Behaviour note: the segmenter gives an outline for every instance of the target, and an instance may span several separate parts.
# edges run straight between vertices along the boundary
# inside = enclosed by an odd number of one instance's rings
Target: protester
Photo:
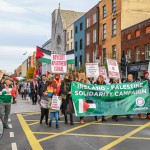
[[[53,93],[57,91],[53,89],[55,88],[52,86],[52,81],[51,79],[48,83],[47,90],[49,98],[52,98]]]
[[[56,95],[59,96],[60,94],[60,87],[61,85],[60,74],[55,74],[55,77],[52,81],[52,85],[55,91],[56,91]]]
[[[42,124],[43,119],[45,116],[45,124],[48,125],[48,118],[49,112],[48,105],[49,99],[47,90],[43,90],[43,93],[40,98],[38,102],[41,107],[41,113],[40,124]]]
[[[144,79],[142,79],[148,82],[149,90],[150,92],[150,85],[149,72],[145,71],[147,72],[144,72]],[[150,119],[150,113],[147,113],[146,119]],[[140,116],[140,115],[139,114],[139,116]]]
[[[38,83],[37,80],[33,79],[33,80],[30,84],[31,95],[32,99],[32,105],[36,105],[37,99]]]
[[[67,114],[70,114],[70,125],[71,125],[75,124],[73,122],[73,116],[74,110],[72,101],[71,96],[71,82],[69,78],[68,74],[66,74],[63,81],[62,81],[60,89],[62,100],[62,112],[64,115],[65,120],[65,124],[68,124]]]
[[[105,80],[104,82],[104,77],[101,75],[100,75],[95,83],[95,84],[100,85],[106,85]],[[102,122],[103,122],[107,121],[103,115],[102,118]],[[98,120],[96,115],[95,118],[97,120]]]
[[[43,81],[39,82],[37,93],[39,98],[40,96],[41,98],[43,91],[47,90],[48,82],[45,74],[43,75],[42,76],[42,80]]]
[[[0,100],[0,116],[3,120],[4,128],[9,129],[10,129],[9,125],[8,124],[8,118],[10,114],[11,106],[11,98],[12,100],[11,90],[12,86],[11,85],[11,78],[9,78],[7,77],[4,81],[4,83],[1,83]]]
[[[17,102],[17,100],[16,99],[18,95],[18,87],[16,82],[14,80],[12,87],[12,96],[13,100],[12,104],[18,103]]]

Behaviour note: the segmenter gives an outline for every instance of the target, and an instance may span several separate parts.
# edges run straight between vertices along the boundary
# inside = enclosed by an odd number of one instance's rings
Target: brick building
[[[136,78],[142,76],[144,71],[147,71],[148,67],[148,63],[150,58],[150,19],[149,19],[147,20],[146,20],[137,24],[126,29],[121,32],[121,37],[122,43],[121,41],[122,49],[123,50],[124,50],[128,57],[128,64],[129,62],[128,72],[132,73],[135,77]]]
[[[93,63],[91,62],[96,62],[97,60],[96,61],[97,49],[97,45],[99,45],[99,4],[96,5],[90,10],[85,14],[85,61],[88,62]]]

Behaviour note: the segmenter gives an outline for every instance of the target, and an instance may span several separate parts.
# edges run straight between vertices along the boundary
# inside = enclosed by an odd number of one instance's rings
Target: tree
[[[33,79],[35,67],[30,67],[27,71],[26,77],[28,78],[26,79]]]

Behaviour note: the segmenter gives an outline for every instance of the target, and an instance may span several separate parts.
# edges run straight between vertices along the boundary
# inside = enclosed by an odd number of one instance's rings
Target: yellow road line
[[[129,137],[129,139],[133,139],[146,140],[150,140],[150,138],[140,137]]]
[[[58,133],[59,134],[49,136],[38,140],[40,142],[53,138],[67,133],[70,132],[74,131],[81,128],[85,127],[92,124],[93,122],[89,123],[88,123],[78,126],[79,127],[75,127],[71,129]],[[96,122],[95,120],[94,122]]]
[[[39,135],[44,134],[42,135],[47,134],[58,134],[60,133],[50,132],[31,132],[34,134],[41,134]]]
[[[28,124],[30,126],[37,124],[39,124],[39,122],[40,121]]]
[[[107,145],[99,149],[102,150],[107,150],[111,148],[120,143],[126,139],[130,137],[136,133],[140,131],[149,126],[150,126],[150,122],[147,123],[136,129],[121,137]]]
[[[43,150],[43,149],[38,141],[35,137],[31,130],[30,129],[28,125],[25,121],[22,115],[21,114],[17,114],[17,116],[19,120],[23,130],[32,148],[32,150]]]
[[[107,125],[112,126],[110,125],[115,126],[132,126],[130,127],[135,126],[136,127],[137,125],[137,127],[142,125],[129,124],[114,124],[108,123],[104,123],[101,125]],[[92,123],[95,124],[100,124],[102,123]]]

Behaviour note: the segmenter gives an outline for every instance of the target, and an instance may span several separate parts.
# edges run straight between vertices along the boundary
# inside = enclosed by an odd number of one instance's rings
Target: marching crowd
[[[0,117],[3,118],[4,128],[5,128],[9,129],[8,122],[8,117],[10,113],[11,107],[11,103],[13,104],[17,103],[17,96],[20,94],[22,98],[28,101],[32,100],[32,104],[34,105],[39,104],[41,108],[41,112],[40,123],[41,125],[45,116],[45,124],[50,127],[52,126],[52,121],[54,117],[56,121],[56,128],[59,128],[59,111],[57,110],[52,109],[51,104],[53,95],[60,96],[62,104],[61,105],[61,111],[64,116],[65,125],[66,124],[68,124],[68,114],[70,117],[70,125],[74,124],[73,120],[74,108],[71,96],[71,83],[75,81],[76,82],[80,82],[90,84],[104,85],[111,84],[115,84],[123,82],[137,82],[133,79],[133,75],[131,74],[128,75],[127,79],[124,79],[120,80],[116,78],[113,79],[108,82],[105,82],[104,78],[101,74],[95,82],[93,78],[79,79],[76,73],[77,72],[73,72],[73,75],[71,75],[65,74],[63,79],[62,80],[60,74],[55,74],[55,76],[51,75],[47,78],[46,75],[42,75],[42,79],[43,80],[39,81],[35,79],[28,81],[17,83],[16,81],[12,81],[12,78],[8,77],[5,78],[1,80],[0,85]],[[150,90],[150,79],[148,78],[149,74],[148,72],[144,72],[144,76],[143,80],[147,80]],[[113,120],[118,121],[118,116],[115,115],[111,117]],[[133,116],[131,115],[127,115],[127,119],[132,120]],[[80,123],[84,123],[84,117],[80,117]],[[106,116],[102,116],[102,122],[107,121],[105,117]],[[146,116],[147,119],[150,119],[150,114],[149,112]],[[98,121],[98,117],[96,115],[94,120]],[[138,114],[139,118],[141,117],[141,114]],[[50,115],[50,120],[48,123],[49,117]],[[13,100],[13,102],[10,101]],[[11,87],[11,92],[10,90]]]

